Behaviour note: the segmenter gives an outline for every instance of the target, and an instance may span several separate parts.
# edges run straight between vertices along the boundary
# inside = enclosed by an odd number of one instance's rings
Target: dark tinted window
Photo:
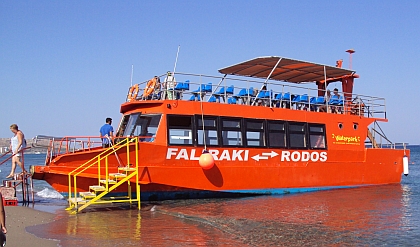
[[[247,146],[263,147],[267,145],[265,145],[264,124],[264,120],[253,120],[247,119],[245,120],[246,124],[246,142]]]
[[[243,140],[241,128],[241,119],[221,119],[222,127],[221,131],[222,135],[222,142],[223,146],[243,146]]]
[[[193,139],[192,132],[193,134],[192,121],[192,116],[185,116],[169,115],[167,116],[168,128],[168,143],[171,145],[192,145],[193,143]]]
[[[306,127],[306,123],[297,123],[293,122],[295,123],[290,123],[288,124],[289,130],[289,140],[290,148],[307,148]]]
[[[268,129],[268,145],[271,147],[275,147],[286,148],[287,146],[286,131],[285,126],[285,122],[281,121],[268,121],[267,125]]]

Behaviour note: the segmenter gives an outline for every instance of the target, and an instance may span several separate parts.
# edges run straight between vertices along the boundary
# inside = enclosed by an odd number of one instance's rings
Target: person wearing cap
[[[167,75],[164,81],[164,86],[166,90],[166,98],[169,99],[174,99],[174,89],[176,85],[176,81],[174,75],[169,71],[168,70]]]
[[[105,148],[110,147],[112,146],[113,138],[113,134],[112,119],[110,118],[106,118],[106,122],[100,129],[100,136],[102,139],[102,147]]]

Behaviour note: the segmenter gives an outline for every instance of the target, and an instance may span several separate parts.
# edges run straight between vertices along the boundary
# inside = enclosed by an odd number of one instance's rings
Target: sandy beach
[[[57,247],[59,243],[58,241],[38,238],[32,234],[28,233],[25,229],[26,227],[49,223],[53,221],[55,216],[54,214],[40,211],[28,207],[18,206],[5,206],[6,216],[6,222],[7,232],[6,237],[7,239],[6,246],[13,247],[31,247],[35,246],[52,247]]]

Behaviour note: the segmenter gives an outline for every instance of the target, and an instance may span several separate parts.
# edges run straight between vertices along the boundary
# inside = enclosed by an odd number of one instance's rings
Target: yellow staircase
[[[93,204],[126,203],[130,203],[137,202],[139,210],[140,208],[140,190],[138,170],[138,138],[125,138],[115,145],[105,150],[97,156],[86,162],[68,174],[69,184],[69,207],[65,210],[72,210],[72,213],[76,213],[80,212],[87,207]],[[131,161],[129,148],[130,144],[134,144],[135,148],[135,167],[128,164],[124,166],[118,166],[118,173],[109,173],[108,157],[115,154],[119,163],[120,161],[116,153],[118,150],[126,148],[127,161]],[[97,164],[98,172],[98,183],[93,185],[89,186],[89,191],[85,192],[79,192],[77,188],[77,179],[83,176],[85,171]],[[123,184],[127,184],[127,195],[119,196],[117,197],[108,195],[109,193]],[[136,198],[132,198],[131,184],[134,177],[135,177]],[[105,173],[101,172],[105,167]]]

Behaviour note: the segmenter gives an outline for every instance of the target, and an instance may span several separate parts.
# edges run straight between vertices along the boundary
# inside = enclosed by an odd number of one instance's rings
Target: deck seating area
[[[174,90],[175,99],[179,100],[194,101],[199,101],[224,104],[236,104],[277,108],[283,108],[319,112],[326,112],[342,114],[346,114],[363,115],[367,117],[373,117],[373,113],[378,113],[385,114],[385,100],[382,98],[352,95],[352,100],[345,100],[343,96],[343,92],[339,92],[340,98],[333,94],[328,101],[325,96],[319,96],[318,88],[305,88],[299,85],[276,82],[250,81],[236,81],[230,78],[221,77],[219,78],[196,75],[199,79],[194,79],[189,76],[183,80],[179,80],[180,76],[177,74],[177,82],[175,88],[169,90]],[[159,92],[153,92],[153,97],[146,99],[137,97],[136,100],[162,100],[168,91],[163,89]],[[140,90],[139,96],[145,85],[138,84]],[[215,83],[215,79],[220,79],[220,81]],[[207,83],[202,82],[207,80]]]

